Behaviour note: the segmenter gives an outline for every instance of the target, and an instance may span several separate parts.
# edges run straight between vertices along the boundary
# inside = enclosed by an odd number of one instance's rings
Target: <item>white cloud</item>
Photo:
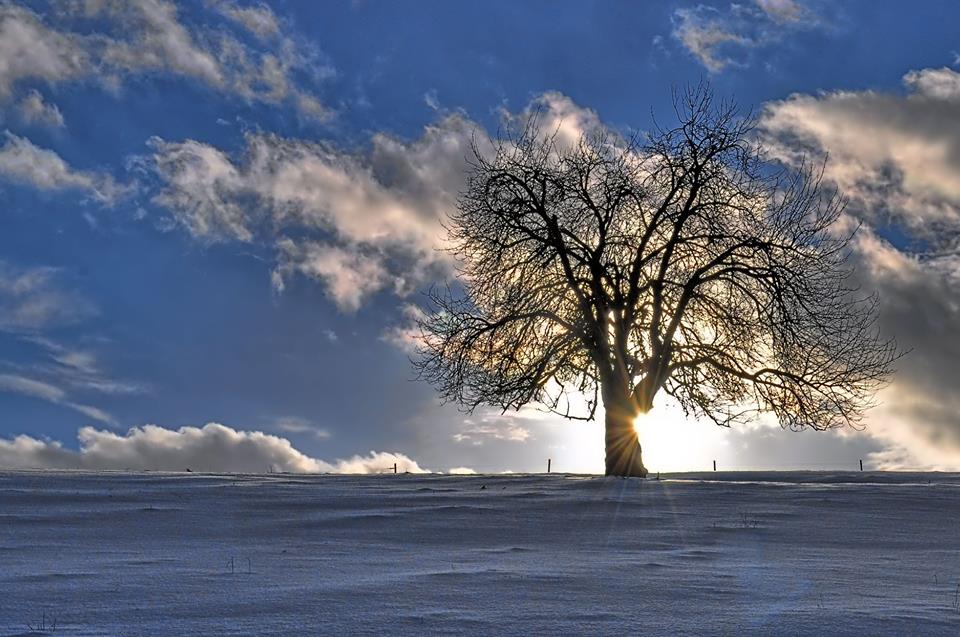
[[[176,144],[171,144],[155,138],[149,142],[155,152],[153,156],[154,168],[164,182],[165,188],[154,198],[154,202],[168,209],[177,221],[193,236],[204,241],[223,241],[233,239],[249,242],[254,236],[248,225],[252,225],[251,211],[239,201],[247,189],[245,179],[224,153],[210,146],[191,140]]]
[[[0,100],[9,97],[16,82],[26,78],[36,78],[52,84],[90,73],[91,67],[86,46],[82,38],[74,34],[58,32],[47,27],[37,15],[25,8],[10,4],[2,4],[0,8]]]
[[[44,348],[55,363],[70,371],[88,374],[94,374],[98,372],[96,358],[91,352],[87,351],[71,349],[54,342],[49,339],[40,337],[35,337],[30,339],[34,343]]]
[[[399,472],[422,473],[426,471],[404,454],[377,452],[328,463],[311,457],[299,451],[285,438],[254,431],[241,431],[216,423],[210,423],[202,427],[184,427],[174,430],[152,425],[132,428],[124,435],[87,427],[79,429],[80,451],[66,450],[60,442],[36,439],[23,435],[10,439],[0,439],[0,467],[11,469],[57,469],[118,470],[197,471],[239,473],[263,473],[269,471],[300,473],[378,473],[392,471],[395,462]]]
[[[368,296],[383,288],[390,280],[387,270],[377,256],[369,256],[355,250],[313,242],[302,242],[298,244],[288,239],[278,241],[279,262],[275,273],[281,277],[274,280],[281,281],[280,290],[282,292],[282,278],[296,272],[322,282],[327,296],[344,312],[355,312]]]
[[[79,295],[64,288],[59,280],[61,273],[58,269],[49,267],[17,268],[0,260],[0,330],[12,332],[31,332],[76,323],[95,314],[97,310],[91,303]]]
[[[754,0],[755,4],[774,21],[780,23],[786,23],[797,22],[810,15],[808,10],[795,0]]]
[[[382,334],[381,338],[407,353],[412,354],[416,353],[420,345],[421,332],[417,322],[426,317],[425,312],[419,307],[413,304],[402,304],[401,309],[402,321],[397,325],[390,327]]]
[[[447,234],[441,222],[455,208],[457,196],[463,187],[473,139],[484,153],[491,142],[476,124],[455,113],[441,118],[412,142],[377,133],[365,152],[346,152],[329,145],[266,134],[248,134],[245,151],[236,157],[196,140],[175,142],[153,139],[151,161],[161,186],[153,201],[168,210],[176,222],[199,241],[255,241],[274,245],[278,259],[272,277],[274,287],[281,292],[291,276],[300,274],[321,282],[330,298],[344,311],[354,311],[373,294],[386,288],[404,296],[426,283],[452,275],[451,255],[443,251]],[[501,113],[505,126],[519,126],[536,114],[545,133],[555,134],[558,144],[576,143],[582,133],[606,131],[596,112],[579,106],[562,94],[551,92],[537,97],[520,114]]]
[[[240,6],[233,2],[219,2],[216,6],[222,14],[241,25],[255,35],[261,38],[268,38],[280,34],[280,26],[277,17],[267,5],[260,3],[250,6]]]
[[[43,97],[37,90],[32,89],[19,101],[18,108],[21,116],[24,121],[31,124],[42,124],[56,128],[63,128],[65,124],[64,118],[58,107],[54,104],[50,104],[44,101]]]
[[[9,97],[20,80],[39,79],[51,84],[83,80],[97,80],[112,88],[120,86],[125,76],[161,73],[191,78],[224,93],[237,95],[247,100],[277,104],[287,102],[308,118],[325,119],[332,113],[294,78],[295,73],[319,80],[333,72],[310,46],[302,45],[280,33],[277,19],[265,5],[242,7],[231,2],[217,3],[220,12],[234,23],[261,36],[261,49],[252,48],[230,33],[226,28],[184,22],[176,4],[167,0],[88,0],[58,5],[48,16],[10,5],[0,6],[0,99]],[[86,28],[92,18],[100,29],[92,33]],[[71,26],[82,27],[73,32]]]
[[[263,134],[248,135],[245,155],[235,160],[214,147],[192,140],[176,143],[155,139],[151,141],[154,167],[164,186],[156,201],[169,209],[190,233],[204,240],[251,240],[258,225],[269,219],[270,229],[292,227],[327,231],[356,245],[408,245],[420,251],[432,251],[442,233],[439,221],[443,212],[453,205],[462,178],[471,126],[463,119],[452,117],[426,129],[421,140],[408,144],[381,134],[374,137],[369,155],[343,153],[326,145]]]
[[[912,92],[906,96],[870,91],[837,91],[818,96],[794,95],[784,100],[767,103],[761,115],[760,126],[769,155],[793,165],[811,156],[816,160],[829,154],[826,177],[839,186],[857,208],[856,213],[875,221],[890,218],[905,225],[910,231],[937,243],[953,243],[960,228],[960,103],[957,99],[960,75],[948,69],[926,69],[908,73],[903,79]]]
[[[279,25],[271,11],[264,7],[243,8],[226,2],[220,5],[227,17],[248,29],[254,28],[265,34],[273,26],[275,36],[269,49],[258,51],[254,50],[226,32],[197,26],[191,27],[181,21],[176,5],[166,0],[119,1],[95,3],[94,13],[113,19],[124,32],[132,33],[130,37],[109,39],[103,50],[103,62],[107,67],[124,72],[160,71],[194,78],[224,92],[236,94],[248,100],[275,103],[289,102],[305,117],[326,120],[331,114],[316,97],[301,87],[292,77],[295,71],[321,79],[333,72],[308,45],[299,45],[291,38],[278,36]]]
[[[331,472],[342,474],[367,474],[392,472],[395,464],[398,473],[424,473],[429,471],[422,468],[413,460],[402,454],[383,452],[370,451],[367,456],[356,455],[346,459],[338,460],[333,464]]]
[[[405,295],[434,273],[450,270],[447,254],[437,251],[443,240],[442,218],[455,204],[457,192],[462,187],[472,123],[453,115],[425,129],[423,137],[409,143],[384,135],[374,136],[369,153],[350,154],[322,144],[258,134],[248,136],[245,155],[236,159],[209,145],[192,140],[176,143],[153,139],[153,166],[163,186],[153,201],[170,211],[177,223],[200,241],[263,241],[276,245],[278,260],[273,279],[277,289],[283,289],[285,279],[297,273],[322,281],[330,298],[347,311],[356,309],[368,295],[386,287]]]
[[[437,245],[442,234],[439,222],[444,212],[454,204],[457,190],[461,185],[473,123],[452,115],[425,129],[420,139],[409,143],[381,134],[374,135],[369,154],[344,153],[323,145],[265,135],[253,136],[248,139],[248,159],[244,176],[271,211],[276,224],[330,230],[344,240],[358,244],[381,245],[408,245],[420,250],[430,250]]]
[[[431,89],[424,93],[423,98],[425,103],[431,110],[436,111],[440,111],[440,105],[438,100],[437,93],[435,89]]]
[[[93,17],[105,17],[115,20],[123,31],[133,35],[128,39],[105,39],[102,50],[102,60],[108,67],[132,72],[149,71],[165,71],[198,79],[218,88],[226,84],[225,74],[213,50],[202,46],[179,20],[176,5],[162,0],[104,1],[89,2],[85,5],[87,15]]]
[[[9,469],[63,469],[80,468],[75,460],[76,456],[73,452],[63,448],[61,443],[53,441],[39,440],[25,435],[21,435],[9,440],[0,438],[0,466]]]
[[[0,149],[0,177],[12,182],[29,185],[41,190],[64,190],[73,189],[83,191],[102,204],[112,205],[129,190],[117,184],[110,175],[74,169],[54,151],[38,147],[28,140],[6,131],[4,144]]]
[[[930,68],[911,71],[904,76],[904,83],[918,94],[939,100],[952,101],[960,101],[960,74],[947,67],[934,69]]]
[[[515,115],[503,109],[500,114],[505,125],[515,130],[521,130],[533,117],[537,120],[539,133],[544,137],[549,136],[558,148],[569,148],[578,144],[583,136],[617,135],[603,123],[595,110],[579,105],[569,97],[557,91],[548,91],[534,98],[523,110]],[[482,137],[477,139],[481,152],[489,147],[489,141]]]

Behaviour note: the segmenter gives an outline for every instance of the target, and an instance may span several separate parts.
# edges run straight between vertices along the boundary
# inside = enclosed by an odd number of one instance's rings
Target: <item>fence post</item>
[[[548,458],[547,471],[548,474],[549,472],[550,474],[551,470],[552,459]]]
[[[394,474],[397,474],[398,470],[396,461],[393,466],[393,470]]]
[[[713,471],[715,472],[717,470],[716,467],[716,460],[713,460]]]
[[[862,473],[863,469],[863,461],[861,458],[859,461],[860,466],[860,470]]]

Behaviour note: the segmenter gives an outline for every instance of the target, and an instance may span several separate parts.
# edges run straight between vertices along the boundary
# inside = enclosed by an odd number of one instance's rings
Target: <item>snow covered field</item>
[[[960,474],[722,474],[686,474],[655,482],[566,476],[227,476],[182,474],[0,473],[0,635],[29,635],[27,624],[57,621],[56,635],[419,635],[430,634],[505,635],[960,635]]]

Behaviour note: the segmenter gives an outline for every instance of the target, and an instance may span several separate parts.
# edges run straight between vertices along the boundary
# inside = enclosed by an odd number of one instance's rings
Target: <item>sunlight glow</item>
[[[703,471],[712,468],[712,461],[720,456],[725,456],[724,449],[727,445],[726,435],[727,431],[710,423],[703,423],[686,417],[678,406],[666,402],[657,404],[649,413],[639,416],[634,424],[642,448],[644,463],[650,472]]]
[[[644,463],[650,472],[707,471],[712,468],[712,462],[716,459],[722,468],[731,468],[731,450],[728,430],[717,426],[711,422],[702,422],[686,418],[679,406],[670,400],[657,400],[653,410],[637,419],[635,425],[642,448]],[[549,451],[555,471],[574,473],[602,474],[604,469],[604,414],[601,408],[592,422],[557,421],[554,430],[556,438]]]
[[[597,420],[590,422],[561,422],[562,440],[550,450],[555,456],[556,470],[571,473],[602,474],[604,470],[604,429],[602,413]]]

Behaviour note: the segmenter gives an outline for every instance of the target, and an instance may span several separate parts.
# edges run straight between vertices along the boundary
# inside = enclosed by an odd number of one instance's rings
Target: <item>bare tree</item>
[[[474,148],[468,184],[447,224],[459,269],[458,285],[431,292],[432,309],[420,323],[422,347],[415,361],[420,377],[434,383],[442,397],[472,410],[485,403],[509,410],[535,403],[570,418],[592,419],[601,400],[605,411],[606,474],[626,476],[646,475],[633,421],[651,408],[660,390],[675,398],[687,414],[727,425],[770,411],[786,429],[821,429],[858,424],[874,393],[890,375],[896,344],[880,337],[876,327],[876,297],[857,292],[848,262],[851,233],[838,228],[844,201],[820,186],[821,171],[791,171],[764,161],[751,135],[751,121],[729,104],[715,104],[709,90],[700,86],[675,98],[680,125],[628,141],[610,134],[586,135],[576,144],[563,144],[534,118],[517,134],[502,136],[490,153]],[[585,396],[585,409],[571,411],[572,396]]]

